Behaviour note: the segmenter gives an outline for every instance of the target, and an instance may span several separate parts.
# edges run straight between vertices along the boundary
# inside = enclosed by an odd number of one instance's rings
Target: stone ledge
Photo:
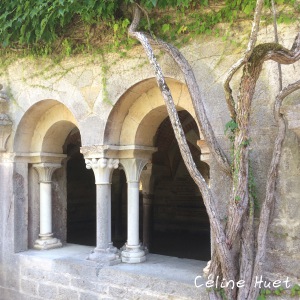
[[[206,266],[206,262],[152,254],[148,254],[148,260],[141,264],[121,264],[113,266],[103,266],[95,262],[85,260],[87,254],[93,247],[68,244],[65,247],[41,252],[36,250],[31,250],[18,254],[22,271],[22,280],[30,278],[26,276],[32,274],[32,269],[36,269],[41,276],[36,276],[30,277],[37,285],[38,292],[48,283],[56,282],[57,286],[57,292],[52,290],[56,296],[52,299],[61,299],[60,295],[67,291],[77,299],[85,298],[89,292],[96,299],[106,298],[117,299],[122,296],[125,299],[133,299],[137,298],[146,299],[167,299],[172,296],[175,299],[201,299],[205,300],[208,299],[205,288],[195,288],[194,283],[195,276],[202,275],[202,269]],[[59,283],[59,277],[67,279]],[[39,299],[44,299],[41,293],[39,293]]]

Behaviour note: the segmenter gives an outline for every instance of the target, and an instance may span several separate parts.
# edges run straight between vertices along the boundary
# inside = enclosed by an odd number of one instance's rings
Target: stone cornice
[[[80,151],[84,156],[86,158],[98,158],[102,157],[109,158],[142,158],[149,159],[153,153],[157,151],[157,148],[153,147],[136,145],[126,145],[122,146],[112,145],[93,145],[89,146],[81,146]]]
[[[15,162],[37,163],[56,163],[60,164],[61,163],[63,159],[67,158],[66,154],[49,153],[43,152],[38,152],[36,153],[15,153],[13,157]]]

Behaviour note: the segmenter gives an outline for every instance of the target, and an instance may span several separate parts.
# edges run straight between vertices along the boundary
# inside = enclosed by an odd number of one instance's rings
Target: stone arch
[[[122,95],[112,110],[106,124],[104,139],[104,144],[121,145],[129,145],[154,146],[153,137],[160,124],[167,116],[167,111],[160,91],[156,83],[155,78],[150,78],[136,84]],[[167,82],[171,91],[178,111],[185,110],[189,112],[195,120],[195,112],[193,108],[188,89],[186,85],[177,80],[170,78],[166,78]]]
[[[62,145],[64,144],[64,141],[71,130],[78,125],[76,119],[67,107],[63,104],[55,100],[47,99],[49,100],[43,100],[38,102],[28,109],[22,118],[17,128],[14,141],[14,151],[18,153],[33,153],[40,152],[63,153]]]
[[[47,164],[52,166],[56,165],[61,167],[56,168],[50,179],[53,182],[52,187],[52,215],[55,216],[52,220],[52,228],[54,235],[64,243],[66,238],[66,159],[67,155],[64,146],[66,139],[72,130],[79,127],[77,121],[72,113],[65,105],[58,101],[50,99],[46,99],[38,102],[33,105],[25,112],[18,125],[16,131],[13,147],[15,153],[18,158],[14,166],[14,172],[24,179],[24,186],[20,189],[19,193],[23,195],[24,201],[18,207],[17,213],[17,218],[22,224],[23,232],[16,232],[17,238],[20,242],[15,250],[18,251],[33,247],[38,236],[40,228],[39,223],[40,197],[39,188],[40,176],[35,169],[38,164],[42,168]]]
[[[126,159],[138,162],[147,151],[148,157],[148,162],[141,171],[143,184],[139,192],[139,210],[144,214],[134,232],[143,232],[143,245],[151,250],[150,239],[151,225],[155,231],[175,231],[181,237],[190,237],[191,241],[196,234],[201,234],[203,230],[209,246],[209,233],[205,215],[201,223],[194,220],[202,214],[206,213],[200,193],[188,173],[182,160],[175,136],[170,122],[165,104],[160,91],[154,78],[150,78],[136,84],[123,94],[112,109],[106,124],[104,138],[104,144],[109,155],[119,155],[121,166]],[[208,166],[200,161],[200,151],[198,143],[202,136],[199,126],[196,121],[195,111],[186,85],[174,79],[166,78],[170,89],[190,147],[199,161],[198,166],[205,169],[205,175],[209,176]],[[167,156],[163,156],[163,147],[157,143],[158,133],[162,129],[167,129],[162,131],[162,138],[171,148]],[[122,166],[125,171],[127,185],[132,182],[128,179],[133,171],[127,164]],[[130,201],[132,187],[127,186],[128,190],[127,204],[132,205]],[[166,219],[160,218],[160,214],[153,214],[154,210],[166,215]],[[185,213],[190,214],[195,213],[188,221]],[[168,135],[173,139],[168,142],[164,135]],[[195,224],[201,226],[198,230],[193,229]],[[176,220],[169,221],[174,218],[174,212],[178,215]],[[170,123],[166,128],[162,128],[164,123]],[[140,175],[135,179],[135,183],[141,179]],[[174,193],[178,193],[178,197],[174,201]],[[155,243],[160,244],[159,239],[155,239]],[[165,193],[159,193],[158,190],[165,190]],[[171,241],[172,243],[176,240],[175,235]],[[122,203],[117,198],[114,202]],[[156,249],[153,243],[155,252],[162,249]],[[166,183],[159,186],[159,182]],[[185,236],[184,231],[190,233]],[[174,169],[174,174],[169,173]],[[209,255],[207,250],[204,255]],[[204,230],[202,223],[205,223]],[[176,185],[179,187],[177,192]],[[180,247],[176,250],[181,251]]]

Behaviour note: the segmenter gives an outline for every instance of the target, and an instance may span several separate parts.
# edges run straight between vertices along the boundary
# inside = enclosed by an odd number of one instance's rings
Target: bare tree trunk
[[[136,6],[134,18],[129,31],[130,35],[139,40],[144,48],[149,60],[155,71],[157,82],[163,96],[168,112],[175,135],[178,142],[181,154],[191,176],[197,185],[202,195],[210,221],[211,227],[218,245],[217,250],[221,264],[222,272],[226,278],[234,278],[234,267],[231,254],[226,244],[224,230],[219,218],[216,213],[217,209],[215,199],[201,174],[198,170],[194,162],[188,146],[186,140],[177,112],[171,93],[166,83],[161,69],[155,57],[149,42],[145,34],[140,32],[136,32],[135,30],[139,22],[140,16],[140,9]],[[230,300],[235,298],[236,289],[226,289],[227,296]]]
[[[145,33],[136,30],[140,20],[140,9],[136,6],[132,23],[129,29],[129,34],[141,43],[155,72],[158,85],[162,93],[176,138],[179,145],[180,151],[188,171],[200,190],[209,218],[212,232],[215,238],[215,246],[210,271],[214,277],[218,275],[222,278],[229,280],[236,280],[239,275],[245,280],[245,287],[237,292],[237,288],[225,288],[226,297],[231,300],[237,299],[242,300],[247,299],[251,300],[256,299],[258,291],[252,286],[256,275],[263,271],[262,267],[266,249],[266,234],[269,222],[270,208],[273,202],[278,167],[284,133],[284,122],[279,110],[282,100],[288,92],[300,87],[290,86],[279,94],[276,101],[276,109],[279,129],[268,177],[266,198],[262,206],[257,240],[258,244],[257,253],[255,258],[254,237],[253,199],[249,192],[249,149],[250,139],[249,134],[251,105],[255,89],[264,61],[271,59],[279,63],[290,64],[300,59],[300,33],[296,38],[290,51],[274,42],[255,46],[263,1],[257,0],[257,5],[251,37],[246,51],[243,58],[236,63],[230,71],[224,86],[226,99],[231,115],[237,125],[235,133],[233,167],[233,173],[224,153],[218,144],[201,100],[199,88],[191,67],[181,53],[174,47]],[[191,155],[176,109],[172,96],[165,80],[161,69],[154,55],[151,44],[156,45],[171,55],[184,74],[199,124],[214,157],[225,172],[232,175],[232,194],[229,200],[228,221],[225,229],[217,215],[218,201],[206,183],[196,166]],[[234,74],[241,66],[245,66],[241,80],[237,103],[233,99],[230,87],[230,82]],[[221,299],[220,294],[213,290],[209,293],[210,299]],[[239,250],[233,250],[232,246],[241,237]]]
[[[281,91],[276,98],[275,107],[275,117],[279,126],[274,148],[273,153],[272,159],[269,170],[267,180],[266,193],[266,197],[261,210],[257,241],[258,244],[253,274],[251,287],[248,299],[256,299],[258,295],[258,290],[255,286],[255,279],[263,274],[263,266],[265,259],[266,248],[267,240],[267,232],[270,220],[270,212],[274,204],[274,195],[276,186],[276,182],[278,170],[282,148],[283,141],[285,136],[285,132],[286,128],[285,123],[283,116],[280,112],[281,104],[285,97],[286,97],[293,92],[300,89],[300,80],[290,85]]]

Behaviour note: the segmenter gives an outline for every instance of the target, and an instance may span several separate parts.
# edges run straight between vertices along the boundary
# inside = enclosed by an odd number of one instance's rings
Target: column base
[[[143,245],[142,244],[141,248],[145,253],[145,255],[149,254],[149,250],[147,246]]]
[[[146,256],[145,252],[141,247],[140,245],[136,246],[130,246],[126,244],[125,245],[123,252],[122,250],[121,256],[122,262],[129,263],[140,263],[146,261]]]
[[[114,247],[112,242],[109,242],[109,252],[114,253],[120,252],[119,251],[115,246]]]
[[[58,248],[62,247],[62,244],[60,240],[56,238],[53,237],[53,234],[39,234],[40,238],[36,240],[34,245],[34,249],[42,250],[46,250]]]
[[[109,248],[105,250],[95,248],[88,256],[86,259],[89,260],[105,264],[110,266],[115,265],[121,263],[120,252],[119,254],[118,250],[114,252],[109,249],[111,248]]]

